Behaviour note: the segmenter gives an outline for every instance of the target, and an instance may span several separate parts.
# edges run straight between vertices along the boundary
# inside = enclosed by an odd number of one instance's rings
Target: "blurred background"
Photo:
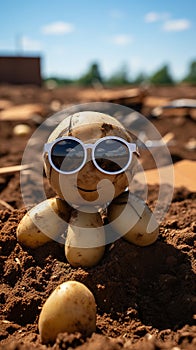
[[[20,0],[15,2],[8,0],[5,2],[1,1],[0,22],[0,82],[21,83],[31,83],[41,84],[49,81],[49,85],[76,84],[84,85],[99,84],[114,86],[147,82],[155,84],[173,84],[183,82],[196,83],[195,21],[196,5],[195,0],[188,0],[183,2],[166,0],[162,2],[141,0],[137,2],[126,0],[119,1],[109,0],[102,2],[93,2],[89,0],[77,1],[57,0],[53,3],[46,0],[38,2],[27,2]]]
[[[33,133],[47,118],[60,110],[88,102],[107,102],[119,104],[141,113],[151,121],[162,136],[170,151],[173,162],[179,164],[189,174],[186,183],[190,190],[195,189],[190,179],[196,154],[195,122],[196,118],[196,71],[195,28],[196,4],[195,0],[180,1],[176,0],[154,1],[109,0],[105,1],[75,0],[37,1],[1,1],[0,22],[0,188],[0,201],[16,208],[23,206],[20,191],[20,177],[21,161],[26,144]],[[141,158],[142,167],[147,171],[157,166],[149,152],[143,152]],[[138,133],[141,142],[148,144],[148,138],[142,125]],[[120,119],[129,128],[133,117],[120,115]],[[179,183],[185,186],[185,177]],[[37,140],[38,144],[45,141]],[[51,195],[49,187],[47,192]]]

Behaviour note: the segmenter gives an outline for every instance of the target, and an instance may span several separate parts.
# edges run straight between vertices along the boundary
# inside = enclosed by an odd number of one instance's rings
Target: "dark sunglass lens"
[[[95,160],[99,167],[106,171],[111,172],[111,173],[119,171],[125,168],[129,161],[129,156],[130,158],[128,146],[119,140],[113,139],[106,139],[108,140],[104,140],[97,145],[94,152]]]
[[[57,168],[62,171],[67,172],[71,172],[77,170],[81,165],[84,159],[84,150],[81,144],[76,140],[64,140],[57,142],[53,147],[51,153],[51,157],[52,161],[56,168]]]

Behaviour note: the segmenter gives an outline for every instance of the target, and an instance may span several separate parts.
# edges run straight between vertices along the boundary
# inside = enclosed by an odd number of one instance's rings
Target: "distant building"
[[[42,82],[41,73],[41,58],[39,57],[16,56],[0,56],[0,83],[17,84],[31,84],[41,86]]]

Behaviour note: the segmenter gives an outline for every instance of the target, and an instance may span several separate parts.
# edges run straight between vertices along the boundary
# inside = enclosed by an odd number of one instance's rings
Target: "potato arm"
[[[71,207],[64,201],[58,198],[50,198],[40,203],[27,212],[20,222],[17,228],[17,238],[18,242],[28,247],[32,248],[36,248],[54,239],[58,240],[58,237],[65,233],[67,225],[71,212]]]
[[[119,233],[122,237],[130,242],[135,244],[139,246],[146,246],[151,244],[155,242],[158,236],[159,232],[159,226],[154,215],[149,208],[145,202],[141,199],[127,191],[123,193],[119,196],[109,205],[108,210],[108,218],[111,225],[113,229]]]

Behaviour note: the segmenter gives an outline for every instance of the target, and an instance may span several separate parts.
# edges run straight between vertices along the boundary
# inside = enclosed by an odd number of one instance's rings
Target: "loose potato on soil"
[[[121,195],[111,203],[111,204],[108,208],[108,215],[109,221],[113,228],[127,240],[135,244],[140,246],[144,246],[149,245],[155,242],[158,236],[159,232],[159,226],[154,215],[144,201],[132,194],[126,192]]]
[[[57,198],[51,198],[42,202],[30,210],[22,219],[19,224],[17,228],[17,240],[22,244],[28,247],[32,248],[36,248],[54,239],[65,231],[66,222],[68,222],[71,210],[69,206],[66,202],[61,200]]]
[[[38,327],[41,337],[42,343],[54,342],[58,333],[63,332],[73,333],[74,332],[79,332],[86,336],[90,336],[96,329],[96,305],[94,297],[90,290],[82,283],[75,281],[68,281],[58,286],[48,298],[43,306],[39,319]]]
[[[65,245],[65,254],[67,259],[72,266],[83,266],[90,267],[96,265],[101,259],[104,253],[105,249],[105,234],[102,221],[99,213],[93,213],[75,210],[72,214],[69,224],[67,234]],[[86,210],[84,206],[83,210]]]
[[[13,134],[17,136],[25,136],[29,134],[30,134],[31,130],[30,126],[29,126],[26,124],[20,124],[16,125],[13,129]]]

